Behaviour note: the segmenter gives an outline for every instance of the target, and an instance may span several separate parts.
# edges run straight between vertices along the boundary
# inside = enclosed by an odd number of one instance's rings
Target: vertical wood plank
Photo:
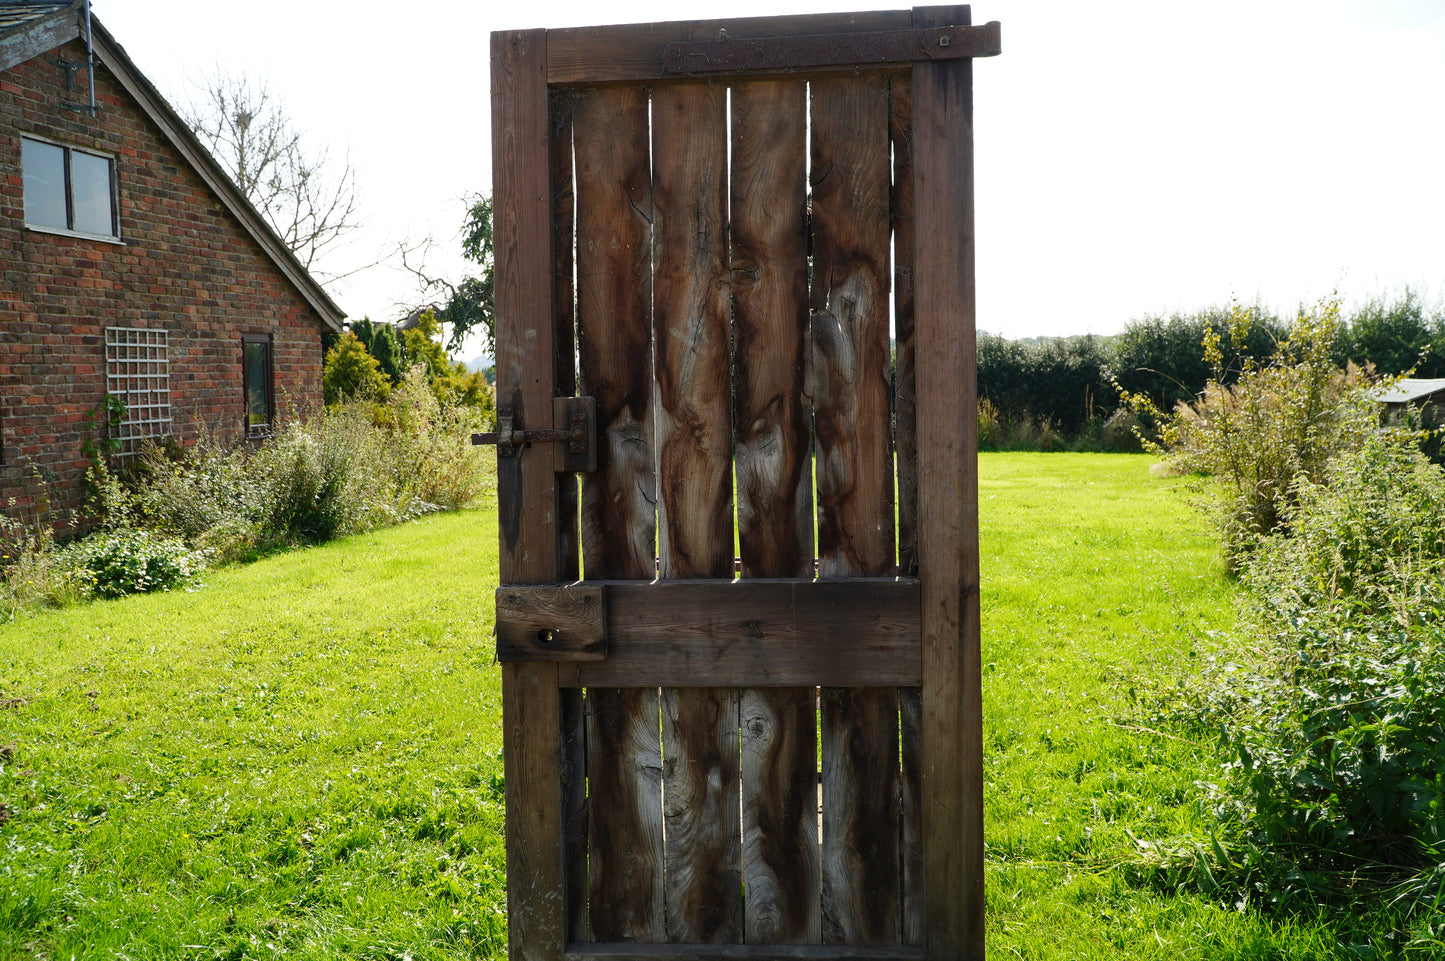
[[[984,958],[984,892],[981,675],[979,657],[979,585],[978,574],[975,296],[971,60],[917,65],[913,72],[916,276],[929,279],[915,290],[917,339],[929,347],[917,357],[919,460],[920,557],[923,649],[923,827],[928,841],[925,852],[925,956],[934,960]],[[941,15],[938,9],[915,9],[915,24],[927,27]],[[952,8],[953,23],[968,24],[967,6]]]
[[[554,393],[559,396],[573,395],[576,384],[574,290],[574,216],[571,93],[555,90],[549,94],[550,124],[549,156],[552,200],[554,349]],[[587,824],[585,715],[582,690],[567,688],[559,692],[562,727],[564,814],[564,861],[566,884],[567,941],[589,941],[587,917]],[[580,576],[578,550],[578,485],[575,475],[558,474],[558,515],[557,532],[559,581],[572,582]]]
[[[657,394],[659,569],[662,578],[732,578],[731,375],[727,259],[727,87],[702,82],[662,85],[653,92],[653,308]],[[689,688],[662,691],[663,776],[665,807],[665,909],[668,940],[680,943],[736,943],[743,934],[739,821],[738,701],[735,691]]]
[[[889,102],[886,78],[830,78],[812,80],[813,262],[809,383],[816,431],[820,577],[888,575],[894,568],[894,525],[888,329],[890,210]],[[896,689],[823,689],[820,698],[823,769],[823,942],[860,945],[897,943],[901,937],[899,833],[898,697]]]
[[[647,96],[639,86],[579,90],[572,103],[576,175],[578,341],[581,388],[598,403],[598,471],[583,478],[580,526],[585,577],[651,580],[655,572],[655,485],[652,417],[650,224],[652,220]],[[595,940],[653,942],[664,939],[661,762],[657,690],[593,690],[588,690],[589,868],[589,922]]]
[[[578,342],[582,391],[598,401],[598,470],[583,477],[581,531],[585,577],[652,580],[655,573],[655,484],[652,417],[650,225],[652,221],[647,96],[640,87],[608,87],[578,91],[573,102],[576,161]]]
[[[814,573],[809,414],[804,403],[805,352],[808,328],[806,241],[806,84],[800,80],[740,82],[732,90],[731,246],[735,343],[736,471],[739,542],[743,577],[808,577]],[[813,688],[744,690],[740,695],[743,858],[746,942],[756,944],[813,944],[821,941],[816,774],[815,692]]]
[[[893,184],[891,205],[894,240],[895,436],[898,508],[898,563],[901,576],[918,576],[917,535],[917,464],[914,293],[913,257],[915,244],[913,186],[911,78],[906,74],[890,77],[890,140],[893,152]],[[917,688],[899,689],[901,774],[900,851],[902,878],[902,939],[905,944],[922,945],[924,916],[921,793],[921,691]]]
[[[498,398],[515,406],[523,425],[535,417],[548,417],[554,387],[551,230],[545,30],[494,33],[491,40]],[[508,664],[503,667],[504,762],[506,775],[509,956],[515,961],[560,961],[565,941],[563,826],[561,779],[560,708],[555,664]],[[557,490],[550,457],[499,458],[500,577],[503,584],[547,582],[558,577]]]

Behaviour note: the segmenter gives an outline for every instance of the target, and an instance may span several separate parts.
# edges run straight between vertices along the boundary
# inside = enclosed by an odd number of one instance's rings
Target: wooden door
[[[970,28],[967,6],[891,12],[495,33],[492,42],[502,587],[497,592],[498,654],[503,663],[510,947],[514,959],[982,957],[983,886],[976,509],[971,107],[971,57],[998,53],[998,24]]]

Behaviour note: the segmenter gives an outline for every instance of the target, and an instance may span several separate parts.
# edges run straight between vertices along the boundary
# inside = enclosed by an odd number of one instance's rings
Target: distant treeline
[[[1224,307],[1134,319],[1120,334],[1013,340],[982,332],[978,339],[978,391],[993,417],[1015,426],[1029,425],[1074,441],[1095,434],[1120,405],[1115,382],[1127,391],[1147,393],[1161,409],[1170,410],[1180,401],[1194,399],[1212,372],[1204,359],[1202,344],[1206,328],[1219,332],[1227,370],[1238,371],[1244,355],[1266,359],[1288,332],[1292,320],[1255,307],[1249,308],[1240,349],[1235,349],[1230,333],[1232,308]],[[1445,309],[1428,309],[1413,290],[1400,296],[1374,298],[1344,318],[1336,343],[1337,363],[1372,364],[1380,374],[1397,374],[1415,367],[1414,377],[1445,377]]]

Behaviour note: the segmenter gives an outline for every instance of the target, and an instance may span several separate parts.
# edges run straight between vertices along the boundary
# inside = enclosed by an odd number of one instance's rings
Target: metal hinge
[[[560,472],[591,472],[596,470],[596,401],[590,397],[563,397],[553,399],[553,422],[561,427],[525,429],[518,426],[515,405],[502,405],[497,408],[498,431],[472,434],[473,445],[495,444],[500,457],[515,457],[522,448],[535,444],[558,444],[560,456],[556,469]]]

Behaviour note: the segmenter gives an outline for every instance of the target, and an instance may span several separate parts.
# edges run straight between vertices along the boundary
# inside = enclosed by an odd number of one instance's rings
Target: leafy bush
[[[191,581],[203,567],[203,559],[188,548],[182,539],[132,529],[102,532],[77,542],[61,550],[56,560],[59,567],[75,572],[75,582],[81,584],[87,593],[103,598],[113,598],[179,587]]]
[[[1196,720],[1219,731],[1227,776],[1210,791],[1222,831],[1212,876],[1223,868],[1250,897],[1277,906],[1349,904],[1371,890],[1393,892],[1431,903],[1445,891],[1445,747],[1445,482],[1445,471],[1421,457],[1409,432],[1371,431],[1333,456],[1317,479],[1297,474],[1277,531],[1257,539],[1253,550],[1241,558],[1241,577],[1253,600],[1253,630],[1236,637],[1196,682],[1191,701]]]
[[[1211,328],[1204,334],[1203,353],[1214,374],[1199,397],[1164,414],[1147,395],[1120,391],[1135,412],[1158,423],[1158,438],[1145,444],[1184,471],[1214,477],[1221,487],[1220,520],[1227,560],[1232,564],[1260,538],[1278,529],[1298,478],[1319,482],[1331,455],[1356,443],[1375,429],[1377,412],[1363,392],[1367,377],[1356,368],[1341,372],[1333,363],[1332,350],[1340,326],[1338,300],[1326,300],[1312,311],[1300,310],[1290,334],[1273,356],[1262,362],[1249,355],[1231,384],[1220,334]],[[1229,333],[1236,348],[1253,325],[1249,310],[1236,305]]]

